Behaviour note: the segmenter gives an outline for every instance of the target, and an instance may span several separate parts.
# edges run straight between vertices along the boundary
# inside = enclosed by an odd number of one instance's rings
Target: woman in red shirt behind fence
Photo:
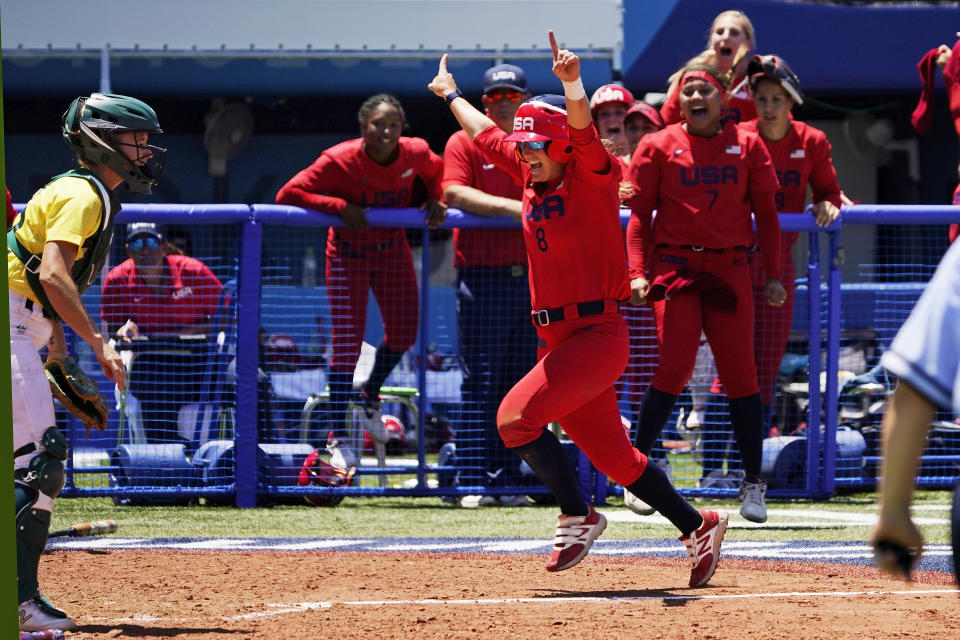
[[[399,227],[370,227],[364,213],[370,208],[409,208],[417,177],[425,183],[428,190],[427,223],[436,227],[445,217],[445,207],[441,202],[442,159],[430,150],[426,140],[400,136],[407,120],[399,100],[390,94],[376,94],[365,101],[357,114],[362,137],[336,145],[324,151],[317,160],[286,183],[276,195],[276,202],[342,216],[346,227],[329,227],[326,251],[326,281],[332,327],[327,420],[336,440],[329,445],[336,463],[349,467],[358,465],[356,450],[347,443],[344,419],[351,396],[363,410],[371,437],[378,443],[386,443],[387,433],[381,421],[379,391],[386,378],[417,338],[419,296],[417,279],[404,229]],[[371,289],[383,316],[384,338],[377,348],[370,376],[357,393],[353,392],[353,375],[360,355],[369,292]]]
[[[679,81],[679,98],[684,120],[643,138],[631,159],[627,177],[635,192],[628,202],[632,210],[627,237],[633,303],[653,302],[659,342],[659,365],[642,403],[635,440],[638,450],[649,453],[693,371],[702,330],[708,338],[728,398],[734,432],[746,473],[741,489],[741,516],[760,523],[766,520],[765,483],[761,475],[763,410],[753,355],[753,295],[747,253],[752,241],[751,208],[755,214],[766,277],[765,292],[769,304],[782,305],[787,295],[780,283],[780,232],[775,203],[777,178],[769,155],[758,136],[721,120],[731,77],[709,64],[686,66]],[[652,224],[652,210],[657,209],[657,218]]]

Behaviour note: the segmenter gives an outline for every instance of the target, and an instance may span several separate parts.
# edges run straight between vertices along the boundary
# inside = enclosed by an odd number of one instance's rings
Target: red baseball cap
[[[660,129],[664,129],[664,124],[662,118],[656,108],[646,103],[638,102],[632,105],[628,110],[624,119],[626,121],[636,114],[644,117]]]

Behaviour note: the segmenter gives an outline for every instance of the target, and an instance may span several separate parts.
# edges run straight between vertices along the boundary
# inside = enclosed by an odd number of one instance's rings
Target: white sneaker
[[[68,617],[66,613],[56,608],[43,595],[39,595],[20,603],[18,609],[20,631],[40,631],[57,629],[67,631],[75,631],[77,627],[76,623]]]
[[[360,467],[360,462],[359,457],[353,449],[344,443],[338,440],[332,440],[327,445],[327,450],[330,454],[330,465],[344,469],[349,469],[352,467]]]
[[[386,428],[382,421],[381,402],[379,397],[374,397],[367,395],[366,391],[360,390],[357,404],[359,411],[365,423],[365,429],[375,443],[380,444],[385,444],[389,438]]]
[[[750,521],[758,523],[766,522],[767,518],[767,510],[765,502],[765,494],[767,487],[767,483],[763,481],[756,483],[752,483],[745,481],[740,485],[739,496],[742,501],[740,512],[741,516]]]
[[[645,516],[655,514],[655,510],[628,490],[624,488],[624,503],[626,507],[638,515]]]
[[[471,495],[463,496],[460,500],[460,506],[463,508],[476,508],[486,506],[493,506],[497,504],[497,500],[494,496],[482,495]]]
[[[628,490],[624,488],[624,502],[626,507],[638,515],[644,516],[653,514],[656,510]],[[667,480],[672,484],[672,477],[671,468],[668,460],[664,459],[654,460],[648,458],[648,462],[655,462],[667,476]]]

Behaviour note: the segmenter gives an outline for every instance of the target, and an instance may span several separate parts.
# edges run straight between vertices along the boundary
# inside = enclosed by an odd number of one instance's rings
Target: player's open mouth
[[[614,127],[607,127],[606,131],[608,135],[617,135],[621,133],[621,131],[620,127],[612,126]]]
[[[691,107],[690,112],[691,116],[698,117],[702,117],[707,115],[708,109],[704,106],[698,106],[696,107]]]
[[[723,57],[727,57],[732,56],[733,52],[732,48],[728,47],[721,47],[719,51],[719,55]]]
[[[531,162],[529,164],[531,171],[536,171],[543,167],[542,162]]]

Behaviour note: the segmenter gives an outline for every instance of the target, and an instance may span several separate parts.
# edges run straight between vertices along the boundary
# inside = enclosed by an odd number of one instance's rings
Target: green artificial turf
[[[551,506],[462,508],[444,503],[438,498],[348,498],[335,508],[301,505],[284,505],[247,509],[219,506],[173,506],[139,507],[115,506],[109,498],[86,498],[58,499],[51,529],[61,529],[80,522],[109,519],[119,522],[117,535],[133,537],[167,537],[364,538],[407,537],[420,538],[551,538],[558,508]],[[871,517],[877,513],[875,493],[856,493],[836,496],[827,501],[795,500],[769,500],[770,519],[764,527],[749,526],[738,514],[739,502],[710,500],[693,502],[697,508],[724,508],[731,513],[730,539],[782,541],[801,540],[824,541],[866,541],[869,535]],[[613,498],[602,508],[610,520],[604,539],[661,538],[677,537],[676,529],[656,517],[632,517],[618,498]],[[944,522],[920,525],[928,543],[949,543],[949,508],[951,496],[948,491],[917,491],[914,516]],[[837,523],[817,512],[849,513],[860,521]]]

